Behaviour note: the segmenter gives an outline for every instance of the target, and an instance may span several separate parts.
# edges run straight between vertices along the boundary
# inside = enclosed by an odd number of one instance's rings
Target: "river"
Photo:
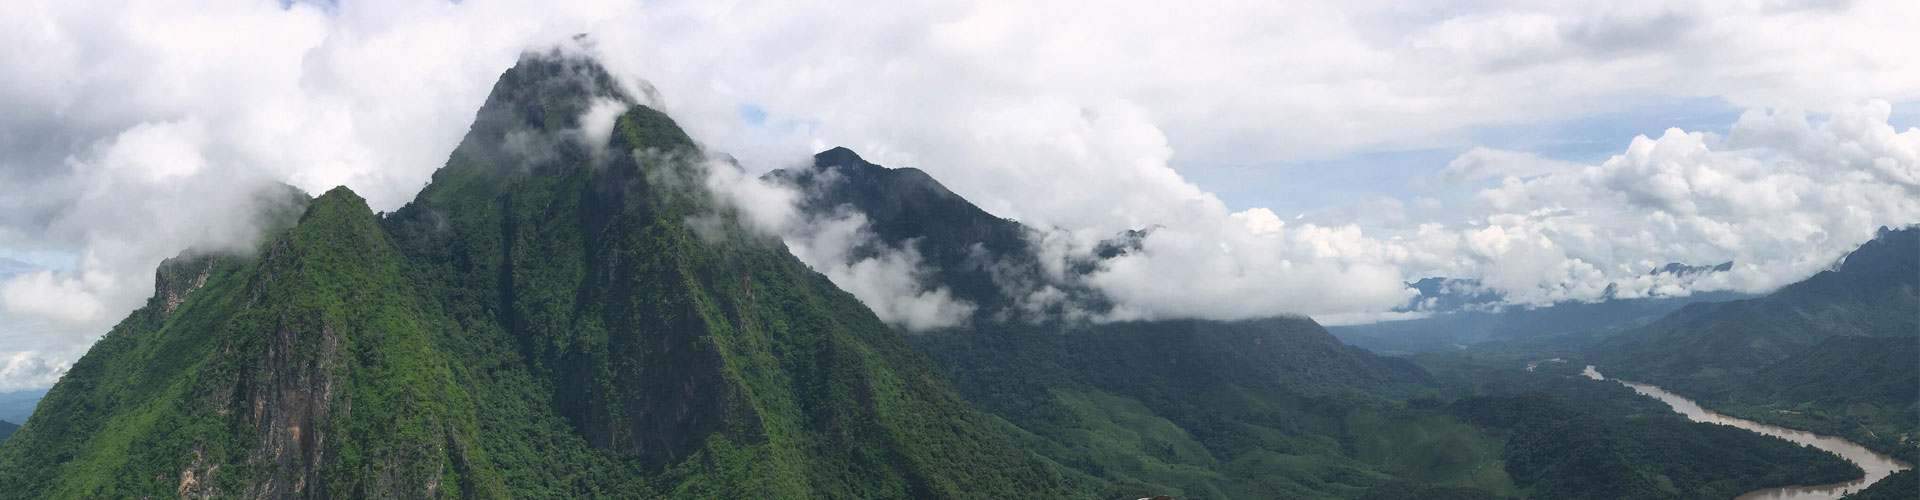
[[[1693,421],[1726,425],[1816,448],[1834,454],[1855,464],[1865,471],[1865,476],[1860,479],[1834,484],[1772,488],[1753,491],[1739,496],[1736,500],[1781,499],[1834,499],[1862,490],[1895,472],[1908,469],[1910,465],[1844,439],[1766,424],[1724,415],[1705,409],[1694,401],[1655,386],[1614,379],[1642,395],[1657,399]],[[1582,374],[1595,381],[1608,379],[1589,364]]]

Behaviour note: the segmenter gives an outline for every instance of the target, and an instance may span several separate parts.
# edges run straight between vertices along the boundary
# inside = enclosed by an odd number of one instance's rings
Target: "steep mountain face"
[[[1920,420],[1920,404],[1913,399],[1920,390],[1920,373],[1914,370],[1916,356],[1920,356],[1920,227],[1885,229],[1833,268],[1760,298],[1719,303],[1695,304],[1679,310],[1646,327],[1611,338],[1589,349],[1590,358],[1621,378],[1654,383],[1703,400],[1727,412],[1797,428],[1847,436],[1867,445],[1920,458],[1913,421]]]
[[[731,209],[700,188],[707,167],[697,146],[666,115],[641,105],[592,62],[552,54],[530,55],[501,77],[464,141],[413,204],[381,217],[343,187],[314,200],[291,227],[273,233],[255,256],[187,256],[162,266],[154,297],[104,338],[48,394],[30,424],[0,449],[0,490],[32,497],[206,496],[297,497],[713,496],[844,497],[1075,496],[1061,469],[1017,448],[1004,425],[967,405],[920,355],[858,302],[785,252],[778,239],[746,230]],[[612,132],[604,144],[595,135],[608,108]]]
[[[913,343],[934,358],[969,400],[1019,427],[1025,444],[1051,459],[1106,481],[1105,497],[1170,495],[1205,498],[1356,496],[1395,480],[1471,485],[1481,492],[1510,489],[1498,476],[1468,478],[1463,471],[1497,461],[1497,446],[1473,429],[1440,415],[1401,408],[1390,402],[1395,395],[1421,387],[1426,375],[1417,367],[1342,344],[1309,318],[1285,317],[1245,321],[1178,320],[1094,323],[1020,309],[1022,295],[1041,285],[1069,291],[1075,308],[1097,311],[1105,303],[1091,287],[1075,286],[1074,276],[1096,270],[1100,260],[1137,250],[1149,231],[1131,231],[1108,242],[1083,261],[1067,263],[1068,276],[1039,284],[1008,279],[1046,276],[1038,253],[1029,246],[1035,230],[984,212],[918,170],[873,165],[842,147],[817,154],[811,167],[773,172],[766,177],[801,189],[801,212],[820,218],[851,211],[866,217],[880,244],[918,251],[932,281],[982,308],[964,327],[912,335]],[[1416,467],[1394,461],[1423,459],[1462,464],[1460,469]]]

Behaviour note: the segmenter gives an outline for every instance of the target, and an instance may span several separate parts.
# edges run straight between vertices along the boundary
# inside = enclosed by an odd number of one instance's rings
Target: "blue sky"
[[[1534,153],[1545,157],[1583,163],[1598,163],[1620,152],[1635,136],[1657,137],[1668,128],[1724,134],[1743,110],[1716,98],[1693,98],[1638,105],[1624,110],[1562,120],[1544,120],[1538,123],[1476,128],[1466,131],[1467,142],[1438,148],[1357,152],[1331,159],[1235,166],[1225,165],[1186,164],[1176,159],[1175,166],[1192,181],[1214,193],[1236,211],[1265,206],[1285,216],[1349,204],[1357,200],[1381,197],[1407,199],[1423,196],[1456,199],[1471,194],[1473,185],[1448,189],[1420,181],[1438,173],[1450,161],[1471,147],[1480,146]],[[1920,118],[1920,112],[1908,112],[1906,119]]]

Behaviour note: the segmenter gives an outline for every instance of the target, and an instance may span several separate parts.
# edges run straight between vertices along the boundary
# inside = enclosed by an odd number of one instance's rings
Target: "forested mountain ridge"
[[[1692,304],[1640,329],[1611,338],[1594,347],[1595,359],[1623,376],[1644,374],[1674,380],[1675,387],[1701,391],[1732,384],[1763,370],[1766,365],[1796,356],[1831,337],[1920,337],[1920,228],[1886,229],[1832,268],[1763,297],[1718,303]]]
[[[1920,228],[1884,229],[1831,268],[1760,298],[1688,306],[1648,326],[1610,338],[1590,349],[1589,359],[1620,378],[1653,383],[1702,400],[1718,410],[1790,427],[1843,436],[1912,462],[1920,456],[1920,399],[1920,370],[1915,367],[1920,355]]]
[[[1030,450],[1109,482],[1102,496],[1253,497],[1478,498],[1506,496],[1683,498],[1734,494],[1761,487],[1843,479],[1859,472],[1836,457],[1737,430],[1689,422],[1624,388],[1585,380],[1576,374],[1532,374],[1511,366],[1492,378],[1514,382],[1457,392],[1413,364],[1344,345],[1307,317],[1244,320],[1061,321],[985,314],[960,327],[911,334],[911,341],[935,359],[969,400],[1020,428]],[[841,147],[817,154],[813,165],[766,176],[803,189],[802,210],[817,215],[874,210],[867,218],[884,244],[913,246],[926,260],[931,281],[984,304],[1010,304],[1020,295],[990,273],[998,257],[1022,266],[1039,258],[1019,237],[1034,238],[1036,231],[979,210],[919,170],[878,167]],[[1637,311],[1648,322],[1682,302],[1622,301],[1552,312],[1543,317],[1585,317],[1594,322],[1620,322],[1610,314]],[[1097,272],[1102,259],[1140,248],[1151,232],[1137,231],[1109,243],[1109,250],[1063,266],[1077,273]],[[1721,462],[1728,449],[1749,457],[1731,467]],[[1582,440],[1568,440],[1570,428],[1601,431]],[[1719,267],[1689,269],[1671,266],[1653,272],[1712,272]],[[982,252],[988,238],[998,239],[995,252]],[[1571,390],[1578,395],[1554,396],[1546,390]],[[1579,402],[1589,392],[1599,400]]]
[[[343,187],[314,200],[291,227],[273,232],[255,255],[178,258],[162,269],[155,297],[95,346],[49,394],[29,424],[0,450],[0,492],[29,497],[246,496],[293,497],[715,496],[828,497],[1070,497],[1089,488],[1070,484],[1068,474],[1016,447],[1000,423],[966,405],[916,351],[852,297],[794,259],[776,239],[743,229],[730,209],[696,187],[706,165],[697,146],[665,115],[639,104],[596,64],[557,54],[531,54],[502,76],[469,133],[416,201],[380,217]],[[604,149],[584,134],[587,112],[611,102],[619,111]]]
[[[1665,369],[1724,370],[1730,375],[1749,373],[1765,363],[1779,360],[1832,336],[1905,337],[1920,335],[1920,252],[1920,229],[1883,229],[1879,236],[1854,251],[1835,267],[1756,299],[1688,306],[1643,329],[1609,340],[1599,347],[1602,359],[1626,369]]]
[[[844,147],[816,153],[812,165],[769,173],[765,178],[798,189],[802,213],[821,218],[854,211],[866,219],[880,244],[912,248],[921,256],[931,285],[943,286],[978,306],[980,312],[963,326],[910,335],[909,340],[932,357],[968,399],[1027,432],[1027,444],[1049,458],[1109,481],[1104,497],[1170,495],[1200,498],[1288,497],[1352,497],[1399,480],[1479,485],[1481,493],[1509,489],[1495,466],[1476,477],[1467,471],[1497,460],[1483,436],[1437,413],[1404,410],[1392,402],[1394,395],[1419,389],[1427,376],[1415,365],[1342,344],[1309,318],[1293,316],[1237,321],[1187,319],[1113,322],[1091,321],[1084,314],[1105,311],[1105,298],[1075,278],[1098,269],[1101,260],[1137,250],[1150,231],[1130,231],[1104,243],[1096,252],[1059,264],[1066,276],[1049,276],[1033,243],[1041,231],[983,211],[921,170],[874,165]],[[1054,287],[1081,316],[1021,304],[1026,295],[1039,287]],[[1461,464],[1459,468],[1415,469],[1392,461],[1436,458]],[[1421,437],[1398,441],[1378,439],[1389,432]]]

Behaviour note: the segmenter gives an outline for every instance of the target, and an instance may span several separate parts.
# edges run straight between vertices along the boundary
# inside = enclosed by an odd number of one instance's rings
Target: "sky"
[[[682,2],[465,0],[143,2],[14,0],[0,17],[0,191],[0,391],[47,386],[98,337],[152,294],[153,267],[184,250],[244,252],[258,236],[252,191],[282,181],[313,193],[346,184],[383,211],[405,204],[445,160],[497,76],[522,54],[588,35],[584,48],[623,79],[654,86],[664,108],[710,151],[729,153],[752,173],[798,164],[824,148],[846,145],[877,164],[918,167],[987,210],[1045,231],[1035,246],[1063,259],[1125,229],[1158,227],[1143,251],[1112,262],[1089,280],[1121,306],[1109,319],[1309,314],[1327,324],[1379,320],[1410,296],[1403,282],[1428,276],[1476,277],[1520,305],[1597,299],[1611,283],[1627,297],[1725,289],[1759,293],[1815,273],[1886,226],[1920,221],[1920,58],[1913,57],[1920,4],[1904,0],[1817,1],[1091,2]],[[900,280],[875,270],[837,274],[810,260],[898,325],[934,324],[912,312],[943,309],[877,302],[900,289],[852,280]],[[1681,284],[1646,273],[1665,262],[1725,263],[1735,269]],[[853,232],[859,225],[797,224]],[[901,257],[879,271],[917,265]]]

